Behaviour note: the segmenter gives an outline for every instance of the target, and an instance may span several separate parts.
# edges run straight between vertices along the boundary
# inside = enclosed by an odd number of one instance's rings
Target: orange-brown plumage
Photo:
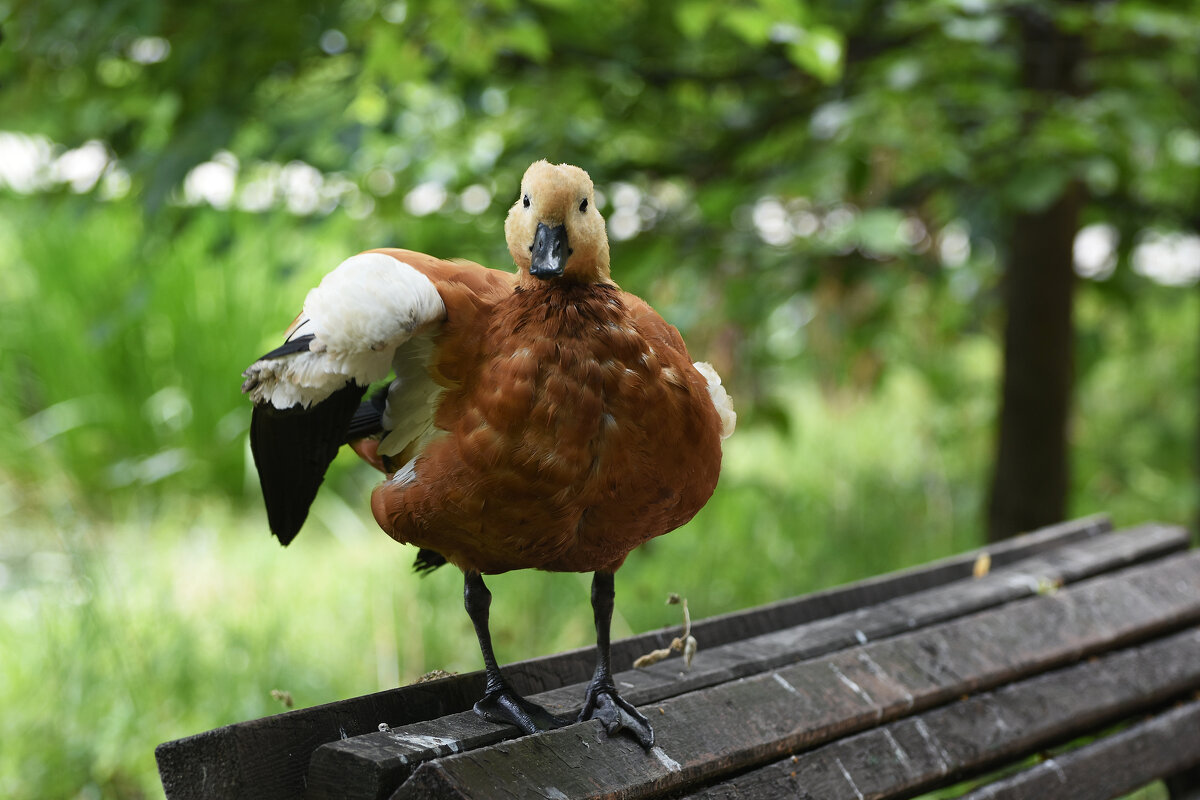
[[[720,424],[704,379],[691,364],[679,335],[642,301],[610,284],[565,283],[516,289],[460,326],[451,314],[436,345],[436,370],[450,382],[433,421],[444,435],[434,439],[416,461],[416,481],[407,484],[385,483],[374,492],[372,505],[377,521],[395,539],[438,551],[461,569],[492,573],[522,568],[568,571],[616,570],[633,548],[688,521],[704,505],[715,487],[720,465]]]
[[[718,480],[722,439],[732,431],[734,415],[716,372],[706,364],[692,364],[679,333],[640,299],[621,290],[610,278],[607,236],[588,174],[573,166],[532,164],[504,226],[507,243],[518,269],[514,274],[404,250],[378,249],[347,259],[311,292],[283,345],[250,366],[243,387],[256,402],[250,438],[273,531],[285,545],[296,534],[337,447],[344,441],[390,477],[373,492],[372,508],[379,525],[396,540],[420,546],[419,569],[449,561],[463,570],[465,604],[476,630],[487,671],[487,693],[475,708],[485,718],[533,731],[567,723],[515,694],[500,673],[487,626],[490,595],[480,576],[524,568],[595,573],[592,592],[598,647],[597,669],[578,718],[601,720],[610,733],[626,728],[647,748],[654,742],[649,721],[617,693],[609,662],[609,626],[613,605],[613,575],[633,548],[690,520],[709,499]],[[390,370],[396,379],[359,405],[366,388]]]

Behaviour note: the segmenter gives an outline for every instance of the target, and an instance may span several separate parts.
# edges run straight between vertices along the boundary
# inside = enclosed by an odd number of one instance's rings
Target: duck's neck
[[[548,325],[554,330],[546,330],[552,335],[582,335],[588,330],[618,318],[624,311],[620,289],[613,283],[579,283],[558,280],[547,282],[539,281],[532,286],[518,285],[509,307],[520,318],[524,315]]]

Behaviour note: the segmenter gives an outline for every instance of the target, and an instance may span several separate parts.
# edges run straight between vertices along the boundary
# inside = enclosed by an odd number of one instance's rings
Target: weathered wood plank
[[[483,692],[483,672],[475,672],[425,684],[414,685],[236,724],[162,744],[155,750],[165,791],[170,800],[222,799],[283,800],[303,795],[310,756],[319,744],[374,731],[382,720],[397,726],[468,710]],[[909,593],[969,577],[979,550],[941,561],[762,607],[712,618],[694,624],[694,633],[709,647],[892,599]],[[595,666],[592,648],[581,649],[504,666],[506,676],[521,693],[531,694],[586,680]],[[996,567],[1111,531],[1109,518],[1097,515],[1046,528],[986,549]],[[669,628],[613,642],[614,664],[631,663],[636,656],[667,644],[678,630]]]
[[[820,747],[689,795],[689,800],[772,800],[779,797],[811,796],[831,800],[880,800],[912,796],[987,770],[1156,706],[1200,686],[1200,629],[1195,629],[982,694]],[[1040,800],[1044,798],[1102,799],[1116,797],[1186,767],[1200,757],[1200,736],[1185,735],[1200,730],[1200,702],[1192,702],[1107,738],[970,793],[964,800]]]
[[[1067,545],[1077,544],[1114,531],[1108,515],[1099,514],[1043,528],[1003,542],[911,568],[745,610],[712,617],[693,624],[693,633],[707,648],[881,604],[900,597],[970,578],[979,556],[986,552],[994,570]],[[649,650],[667,646],[678,633],[678,628],[672,627],[623,640],[623,649],[618,651],[614,643],[613,656],[617,663],[629,663]],[[590,678],[594,665],[594,648],[586,647],[579,651],[584,657],[582,680]],[[575,683],[576,678],[556,684]]]
[[[1200,556],[1199,552],[1174,556],[969,617],[685,695],[640,708],[654,722],[660,743],[649,755],[626,737],[607,739],[594,721],[423,763],[393,796],[395,800],[430,797],[514,797],[534,786],[575,798],[634,798],[692,789],[739,772],[754,769],[804,749],[954,700],[1143,639],[1200,622]]]
[[[1131,531],[1114,533],[1071,544],[993,572],[984,578],[919,592],[885,604],[711,648],[701,649],[690,672],[680,673],[677,661],[617,674],[623,697],[636,704],[650,703],[818,656],[1027,597],[1056,582],[1070,583],[1140,561],[1159,557],[1187,546],[1187,533],[1181,529],[1150,525]],[[483,721],[470,711],[326,744],[315,751],[308,775],[309,798],[386,798],[422,761],[491,744],[517,735],[513,728]],[[533,696],[533,700],[562,715],[577,715],[586,684],[581,683]]]
[[[1200,700],[1194,700],[1130,726],[1118,733],[1043,762],[1030,769],[997,781],[963,796],[962,800],[1035,800],[1048,797],[1066,797],[1093,800],[1106,800],[1124,795],[1161,778],[1173,776],[1200,764]]]

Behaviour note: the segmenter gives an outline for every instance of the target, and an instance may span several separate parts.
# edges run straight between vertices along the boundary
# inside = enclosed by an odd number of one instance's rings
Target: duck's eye
[[[579,206],[579,210],[581,213],[585,213],[587,209],[588,205],[588,201],[585,197],[581,202]]]
[[[531,204],[530,198],[527,193],[523,198],[523,208],[529,208]]]

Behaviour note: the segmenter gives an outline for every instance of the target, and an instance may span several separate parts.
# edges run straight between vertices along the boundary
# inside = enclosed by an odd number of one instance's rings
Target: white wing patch
[[[392,351],[422,326],[445,317],[446,309],[433,283],[424,275],[408,264],[383,253],[363,253],[346,260],[324,278],[319,286],[311,291],[305,300],[304,313],[314,321],[309,331],[332,353],[358,353],[368,348],[376,352],[387,350],[389,363]]]
[[[720,376],[712,365],[706,362],[695,362],[693,365],[696,369],[706,379],[711,399],[721,421],[721,439],[723,440],[729,437],[734,431],[737,416],[733,406],[732,400],[722,385]]]
[[[246,389],[254,402],[286,408],[299,404],[307,407],[323,400],[351,380],[365,386],[387,376],[399,348],[423,328],[444,319],[447,311],[432,281],[410,265],[383,253],[364,253],[349,258],[332,271],[307,295],[301,316],[292,327],[292,336],[314,335],[308,349],[275,358],[258,360],[246,372]]]

